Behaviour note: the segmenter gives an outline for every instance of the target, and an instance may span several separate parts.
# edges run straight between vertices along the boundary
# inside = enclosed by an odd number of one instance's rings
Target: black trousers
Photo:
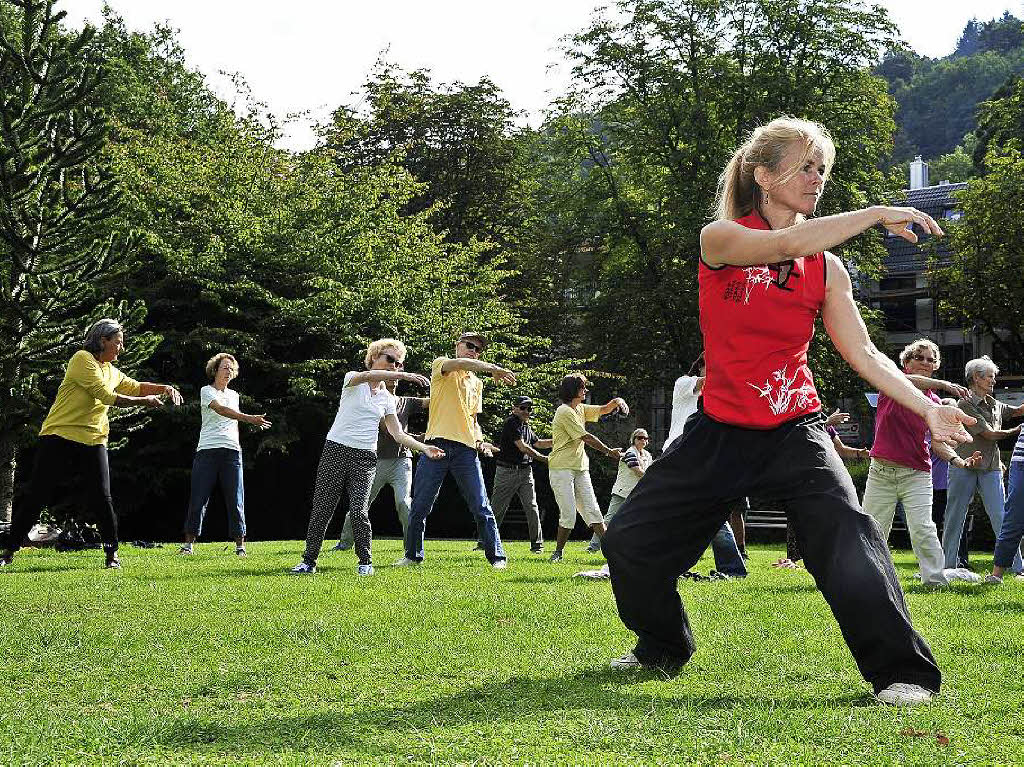
[[[862,512],[851,479],[826,432],[820,414],[803,417],[771,430],[752,430],[718,423],[702,413],[697,423],[681,437],[648,470],[611,523],[603,543],[620,618],[639,637],[634,653],[643,665],[678,668],[696,651],[691,629],[677,589],[678,576],[693,566],[728,516],[730,500],[749,495],[779,500],[784,504],[807,568],[832,610],[861,673],[877,692],[896,682],[916,684],[938,692],[942,676],[927,644],[914,630],[886,543],[875,521]]]
[[[114,551],[118,546],[117,523],[111,496],[109,467],[106,445],[87,445],[52,435],[39,438],[29,489],[25,501],[14,507],[8,545],[11,550],[17,550],[33,526],[39,521],[41,510],[53,501],[60,481],[69,476],[76,476],[86,509],[95,517],[105,550]]]

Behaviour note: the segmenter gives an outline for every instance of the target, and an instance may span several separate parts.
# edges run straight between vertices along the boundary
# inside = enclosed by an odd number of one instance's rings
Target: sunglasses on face
[[[403,362],[399,359],[388,353],[383,353],[381,356],[385,357],[388,362],[394,365],[399,368],[403,367]]]
[[[637,438],[636,436],[636,440],[643,441],[649,441],[650,438],[646,436],[638,436]]]
[[[936,359],[933,357],[927,357],[924,355],[919,353],[915,353],[911,355],[911,359],[921,362],[925,362],[931,364],[936,364]]]
[[[483,347],[476,344],[470,341],[463,341],[464,345],[470,350],[476,352],[483,352]]]

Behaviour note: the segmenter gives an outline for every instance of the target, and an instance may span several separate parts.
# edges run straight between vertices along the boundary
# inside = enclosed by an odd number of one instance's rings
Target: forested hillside
[[[966,25],[955,50],[947,57],[936,59],[920,56],[907,49],[890,51],[875,71],[889,82],[889,91],[899,105],[895,117],[898,127],[893,156],[893,163],[906,162],[918,154],[932,162],[948,154],[938,165],[952,167],[941,175],[951,181],[963,180],[958,176],[971,173],[969,160],[974,144],[973,133],[976,127],[976,111],[979,103],[989,98],[1011,77],[1024,71],[1024,28],[1020,19],[1007,12],[1001,18],[983,22],[974,19]],[[933,164],[933,180],[937,176]]]

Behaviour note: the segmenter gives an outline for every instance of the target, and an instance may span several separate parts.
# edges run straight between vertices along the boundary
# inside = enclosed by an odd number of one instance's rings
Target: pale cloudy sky
[[[208,75],[217,92],[231,101],[232,90],[220,70],[242,73],[257,99],[267,103],[276,115],[305,111],[322,120],[335,106],[349,102],[382,51],[386,49],[388,59],[408,69],[429,67],[440,80],[474,82],[486,74],[499,85],[516,108],[525,110],[535,125],[549,102],[566,85],[568,69],[559,52],[559,38],[585,26],[599,0],[393,0],[360,3],[354,0],[171,0],[106,0],[133,29],[146,29],[163,20],[180,30],[180,40],[192,64]],[[911,46],[919,53],[937,58],[951,52],[966,22],[973,16],[985,21],[1007,10],[1024,17],[1024,0],[881,0]],[[71,25],[81,25],[84,19],[98,20],[104,0],[64,0],[57,6],[67,11]],[[285,145],[298,149],[312,146],[313,137],[308,118],[288,125]]]

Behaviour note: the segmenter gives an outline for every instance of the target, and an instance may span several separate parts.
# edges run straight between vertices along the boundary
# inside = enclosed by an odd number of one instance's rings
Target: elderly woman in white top
[[[200,390],[201,416],[201,429],[192,468],[190,501],[185,526],[185,542],[178,553],[193,555],[193,543],[200,535],[208,503],[217,485],[221,487],[229,520],[229,532],[236,544],[236,555],[245,556],[245,526],[243,472],[238,425],[241,421],[265,430],[272,425],[263,414],[251,415],[241,412],[239,394],[227,386],[239,374],[238,361],[230,354],[221,351],[206,363],[206,375],[213,382]]]
[[[444,450],[419,442],[405,432],[396,416],[396,400],[386,387],[387,382],[406,380],[428,388],[429,380],[423,376],[402,371],[407,350],[402,342],[394,339],[382,339],[370,343],[365,356],[366,371],[351,371],[346,374],[338,411],[333,425],[328,434],[318,469],[311,516],[302,561],[290,571],[297,575],[314,573],[327,528],[343,492],[347,492],[349,503],[348,513],[352,516],[359,575],[372,575],[371,544],[372,535],[368,512],[368,499],[376,468],[376,448],[381,418],[392,438],[401,445],[423,452],[430,460],[444,457]]]
[[[646,449],[650,439],[646,429],[638,428],[631,434],[631,445],[624,453],[618,465],[618,471],[604,519],[605,527],[609,524],[632,490],[638,483],[653,461],[653,457]],[[601,538],[595,532],[587,548],[592,553],[599,551],[601,546]]]
[[[942,544],[946,567],[956,567],[960,540],[969,505],[976,492],[980,492],[984,508],[997,537],[1002,526],[1005,498],[1002,473],[1003,469],[998,442],[1003,439],[1017,437],[1021,430],[1020,426],[1009,429],[1002,428],[1004,420],[1024,415],[1024,406],[1014,407],[998,401],[993,396],[998,368],[990,358],[985,356],[968,362],[965,367],[965,377],[970,391],[956,403],[958,408],[976,420],[975,424],[967,427],[974,440],[971,448],[981,452],[981,459],[969,465],[951,463],[948,475],[947,503],[945,513]],[[1024,568],[1019,551],[1012,560],[1011,569],[1019,574]],[[956,451],[960,458],[965,458],[970,449],[958,446]]]

